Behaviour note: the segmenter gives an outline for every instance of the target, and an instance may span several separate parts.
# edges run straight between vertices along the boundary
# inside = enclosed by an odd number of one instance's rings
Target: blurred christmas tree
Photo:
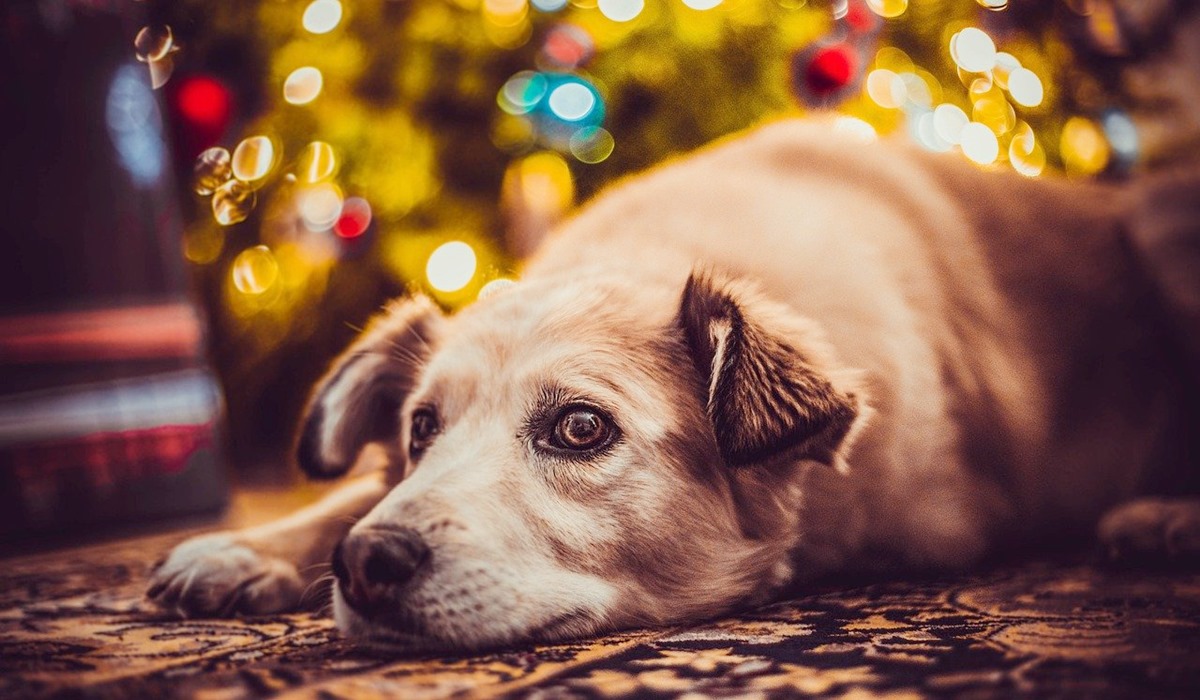
[[[1125,4],[1103,0],[1056,2],[989,0],[480,0],[251,0],[234,3],[187,0],[150,5],[151,21],[135,43],[174,111],[182,179],[197,192],[185,245],[212,317],[214,360],[226,381],[235,450],[246,461],[285,447],[307,388],[330,357],[352,340],[354,329],[389,296],[421,288],[451,309],[474,299],[489,281],[508,277],[539,232],[608,181],[760,121],[819,107],[834,107],[844,115],[838,124],[870,140],[880,133],[904,132],[929,150],[959,151],[985,168],[1011,168],[1032,177],[1049,168],[1083,176],[1127,171],[1139,157],[1137,130],[1119,105],[1121,89],[1101,60],[1128,51]]]

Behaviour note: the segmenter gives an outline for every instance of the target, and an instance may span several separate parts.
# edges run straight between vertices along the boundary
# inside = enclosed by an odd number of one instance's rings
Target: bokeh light
[[[906,11],[908,7],[908,0],[867,0],[867,4],[874,13],[885,18],[893,18],[898,17]]]
[[[1000,11],[1006,9],[1009,3],[1009,0],[977,0],[979,5],[989,10],[996,11]]]
[[[872,70],[866,77],[865,86],[869,97],[882,107],[893,109],[902,107],[907,101],[907,90],[904,80],[892,70],[884,68]]]
[[[967,27],[954,34],[950,42],[950,54],[956,65],[966,71],[980,73],[991,70],[995,64],[997,51],[993,40],[984,31],[974,27]]]
[[[1130,117],[1124,112],[1114,109],[1109,109],[1102,117],[1101,122],[1104,134],[1110,145],[1113,153],[1123,165],[1130,166],[1138,160],[1140,140],[1136,126]]]
[[[135,55],[139,61],[150,63],[166,58],[175,45],[171,28],[166,25],[147,25],[140,30],[134,39]]]
[[[597,98],[593,91],[581,83],[577,82],[566,82],[556,87],[549,95],[548,104],[551,111],[562,120],[574,122],[583,120],[596,108]]]
[[[982,96],[974,102],[972,120],[985,125],[998,135],[1007,133],[1016,125],[1016,115],[1011,105],[998,94]]]
[[[644,0],[598,0],[598,7],[601,13],[609,19],[618,22],[626,22],[632,20],[638,16],[644,8]]]
[[[231,267],[231,274],[233,283],[237,290],[247,295],[259,295],[271,288],[277,281],[279,277],[279,265],[270,249],[264,245],[259,245],[245,250],[236,257]]]
[[[1015,127],[1008,151],[1009,161],[1015,171],[1027,177],[1035,177],[1041,174],[1046,164],[1046,155],[1043,147],[1037,142],[1032,128],[1026,122],[1021,122]]]
[[[429,257],[426,267],[426,277],[432,287],[440,292],[454,292],[460,290],[469,284],[475,273],[477,265],[476,254],[469,244],[461,241],[450,241],[439,246]]]
[[[303,222],[307,228],[313,231],[327,231],[332,227],[341,215],[344,201],[343,196],[339,188],[331,183],[323,183],[310,188],[304,189],[297,193],[297,209]]]
[[[1009,73],[1007,83],[1009,94],[1016,103],[1026,107],[1034,107],[1040,105],[1044,98],[1044,88],[1039,78],[1029,68],[1019,67]]]
[[[615,141],[610,132],[600,127],[584,127],[575,132],[570,138],[569,145],[570,152],[581,162],[592,164],[601,162],[608,158],[615,148]]]
[[[531,71],[522,71],[512,76],[503,86],[497,96],[497,102],[501,109],[510,114],[518,115],[528,113],[536,107],[544,97],[548,89],[548,82],[542,74]]]
[[[343,8],[340,0],[313,0],[304,11],[302,18],[302,26],[308,31],[315,34],[322,34],[330,32],[340,23],[343,13]]]
[[[249,216],[256,203],[256,195],[254,189],[245,183],[235,179],[231,179],[216,189],[213,194],[211,202],[214,219],[223,226],[227,226],[242,222]]]
[[[987,165],[995,162],[999,155],[999,143],[995,134],[988,126],[975,122],[971,122],[964,126],[960,135],[962,151],[967,158],[981,165]]]
[[[561,156],[548,150],[524,158],[510,165],[506,178],[520,194],[521,206],[540,216],[554,218],[571,206],[574,199],[574,184],[569,165]]]
[[[703,11],[715,8],[722,3],[723,0],[683,0],[683,4],[688,7],[695,10]]]
[[[956,105],[944,103],[936,107],[933,113],[933,125],[939,138],[947,143],[956,145],[960,143],[962,131],[966,127],[970,120],[964,111]]]
[[[253,183],[261,180],[271,172],[278,160],[275,145],[269,137],[260,135],[246,138],[239,143],[233,153],[231,165],[234,177],[246,183]]]
[[[199,154],[194,162],[193,171],[193,188],[196,193],[202,195],[212,195],[216,189],[226,182],[232,177],[231,158],[229,151],[222,147],[212,147]]]
[[[573,69],[582,65],[592,58],[595,51],[595,42],[586,30],[576,24],[562,23],[551,28],[543,43],[540,56],[545,62],[559,69]]]
[[[1072,117],[1064,124],[1060,139],[1060,153],[1065,167],[1069,173],[1080,175],[1092,175],[1103,171],[1108,164],[1110,152],[1108,144],[1100,128],[1091,120],[1081,117]]]
[[[314,184],[325,180],[333,176],[336,170],[337,164],[335,153],[331,145],[321,141],[315,141],[308,144],[301,153],[296,163],[296,178],[304,184]]]
[[[340,214],[333,228],[335,234],[342,239],[354,239],[363,235],[370,226],[372,219],[372,211],[368,202],[360,197],[350,197],[345,200]]]
[[[309,66],[304,66],[296,69],[289,74],[284,82],[283,91],[285,101],[294,105],[303,105],[312,102],[320,93],[323,86],[323,76],[319,69]]]
[[[203,265],[212,263],[217,260],[224,246],[225,237],[220,229],[212,226],[194,226],[183,235],[183,250],[185,258],[192,263]]]
[[[568,0],[530,0],[533,7],[543,12],[556,12],[564,8],[568,4]]]

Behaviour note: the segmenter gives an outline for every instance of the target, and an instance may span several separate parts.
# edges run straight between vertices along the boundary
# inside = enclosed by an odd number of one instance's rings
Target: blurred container
[[[226,502],[227,489],[218,449],[221,403],[215,380],[204,366],[203,318],[190,302],[180,246],[181,225],[163,118],[146,63],[136,60],[133,41],[142,24],[140,4],[128,2],[17,1],[0,5],[0,57],[6,73],[1,85],[3,157],[0,161],[0,321],[0,539],[9,540],[49,531],[70,531],[154,517],[217,510]]]

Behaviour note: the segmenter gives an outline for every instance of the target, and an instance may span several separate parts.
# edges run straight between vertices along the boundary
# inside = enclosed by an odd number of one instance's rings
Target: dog
[[[1185,236],[1195,242],[1195,206],[1184,206],[1158,228],[1137,223],[1161,210],[1151,190],[994,172],[889,139],[865,147],[820,120],[769,123],[617,184],[560,226],[526,267],[519,282],[449,317],[421,296],[393,302],[334,364],[313,392],[297,441],[298,464],[313,478],[351,477],[324,499],[280,521],[242,531],[203,535],[178,545],[154,572],[148,597],[166,608],[191,616],[268,613],[295,608],[323,565],[332,562],[332,609],[340,630],[364,643],[409,648],[475,649],[697,620],[764,603],[818,577],[847,572],[955,570],[971,566],[992,552],[1083,536],[1097,526],[1102,544],[1120,557],[1195,556],[1200,550],[1200,501],[1141,497],[1196,469],[1196,356],[1187,317],[1149,261]],[[384,466],[370,471],[354,465],[367,444],[383,446]]]

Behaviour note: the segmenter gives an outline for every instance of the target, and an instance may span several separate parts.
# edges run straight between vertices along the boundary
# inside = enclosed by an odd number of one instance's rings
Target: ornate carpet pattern
[[[844,698],[944,696],[982,698],[1021,695],[1045,696],[1200,697],[1200,574],[1107,572],[1081,564],[1023,563],[970,576],[814,590],[810,595],[736,617],[682,628],[633,632],[569,644],[530,647],[469,656],[388,657],[359,649],[339,638],[330,619],[309,613],[238,620],[177,621],[165,618],[141,600],[147,564],[183,535],[175,534],[0,562],[0,697],[189,697],[207,700],[273,696],[292,698],[407,698],[510,695],[534,698],[655,697],[780,697],[807,694]]]

